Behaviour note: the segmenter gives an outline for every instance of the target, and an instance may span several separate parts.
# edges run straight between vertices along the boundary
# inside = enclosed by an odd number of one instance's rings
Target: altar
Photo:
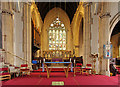
[[[44,66],[46,62],[50,62],[49,63],[48,65],[53,68],[56,68],[57,65],[57,69],[59,67],[65,67],[67,64],[64,62],[71,62],[72,64],[71,60],[70,61],[71,55],[71,51],[61,50],[50,50],[48,51],[43,51],[43,56],[44,60],[43,58],[42,70],[44,73],[44,67],[46,66]],[[72,65],[71,63],[71,72],[72,70]],[[57,63],[56,64],[56,62],[57,62]]]
[[[49,78],[51,70],[54,68],[62,68],[64,71],[67,79],[68,75],[69,67],[71,67],[72,62],[44,62],[43,64],[45,67],[47,71],[47,78]],[[67,64],[67,66],[59,66],[56,64]],[[50,64],[55,64],[51,66],[49,66],[47,65]]]

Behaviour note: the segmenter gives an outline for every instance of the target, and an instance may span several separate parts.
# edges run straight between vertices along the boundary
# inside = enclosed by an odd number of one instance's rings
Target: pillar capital
[[[24,3],[30,6],[32,5],[32,2],[26,2]]]
[[[111,16],[110,12],[106,12],[104,13],[103,13],[99,16],[101,19],[106,18],[112,17]]]
[[[0,13],[4,14],[8,14],[12,16],[13,15],[15,14],[11,11],[6,9],[2,9],[0,12]]]
[[[91,2],[84,2],[83,5],[84,8],[91,5],[93,3]]]

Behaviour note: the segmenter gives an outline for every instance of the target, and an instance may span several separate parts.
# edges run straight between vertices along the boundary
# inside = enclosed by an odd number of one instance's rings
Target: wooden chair
[[[76,76],[75,73],[79,71],[81,75],[82,74],[82,70],[81,66],[82,68],[82,63],[76,63],[76,66],[74,68],[74,76]]]
[[[30,75],[30,69],[28,68],[28,64],[21,64],[20,70],[20,74],[21,72],[23,77],[23,73],[29,75]]]
[[[15,66],[16,74],[14,77],[17,76],[17,78],[20,74],[20,67]]]
[[[17,78],[20,74],[20,67],[18,67],[14,65],[9,65],[10,73],[14,74],[14,79],[17,75]]]
[[[89,75],[90,70],[92,74],[93,73],[92,68],[92,64],[86,64],[86,67],[82,69],[82,74],[84,70],[85,72],[86,70],[87,75]]]
[[[0,80],[11,79],[11,76],[9,72],[9,68],[0,68]]]

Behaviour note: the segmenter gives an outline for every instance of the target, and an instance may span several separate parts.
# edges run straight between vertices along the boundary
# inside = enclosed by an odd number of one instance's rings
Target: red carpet
[[[101,86],[99,85],[106,87],[117,87],[118,83],[118,77],[120,76],[114,76],[110,77],[102,75],[91,75],[87,76],[84,74],[85,75],[81,75],[78,73],[74,78],[73,73],[74,72],[69,72],[68,78],[65,77],[65,73],[63,72],[53,72],[50,74],[50,78],[47,78],[47,74],[46,72],[42,72],[41,75],[41,77],[38,76],[40,76],[40,72],[34,72],[33,74],[32,72],[30,76],[27,76],[19,77],[3,82],[3,85],[10,87],[7,85],[12,85],[11,87],[13,86],[14,87],[13,85],[16,85],[16,87],[20,86],[23,87],[25,85],[30,85],[28,86],[36,85],[35,87],[39,85],[40,87],[46,85],[46,86],[50,86],[52,83],[52,81],[64,81],[64,85],[73,86],[81,86],[79,87],[86,85],[85,87],[87,86],[96,87]]]

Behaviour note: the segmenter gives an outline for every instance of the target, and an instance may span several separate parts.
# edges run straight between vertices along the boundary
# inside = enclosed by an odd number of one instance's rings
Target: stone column
[[[88,2],[83,4],[84,8],[84,23],[83,36],[83,41],[84,47],[83,45],[84,49],[83,47],[84,51],[84,56],[83,57],[84,67],[87,63],[91,63],[90,52],[91,54],[91,40],[90,42],[91,36],[91,4],[92,3]]]
[[[66,29],[66,40],[67,38],[66,43],[66,50],[71,51],[73,51],[73,42],[72,38],[71,27],[69,28],[71,29]]]
[[[4,48],[6,52],[7,51],[11,53],[13,53],[13,13],[9,6],[10,6],[10,3],[6,2],[2,2],[2,9],[1,7],[2,11],[2,29],[3,43],[3,50]],[[14,64],[14,58],[12,54],[6,53],[5,62],[12,64]]]
[[[0,49],[2,49],[2,20],[1,9],[0,12]]]
[[[23,41],[24,43],[23,38],[23,33],[24,35],[23,30],[23,8],[22,10],[23,6],[22,2],[18,3],[20,4],[20,8],[21,8],[18,12],[17,8],[14,7],[14,11],[13,9],[14,15],[14,55],[17,55],[15,56],[14,57],[14,65],[16,66],[20,66],[23,62],[23,60],[22,60],[24,57],[24,52],[23,47],[24,49],[23,45]],[[17,2],[14,2],[13,5],[17,4]],[[19,57],[16,57],[17,56]]]
[[[91,24],[91,53],[92,55],[91,54],[92,62],[96,72],[97,75],[99,71],[99,66],[98,68],[99,63],[97,55],[95,58],[96,61],[94,61],[94,56],[93,55],[97,54],[96,55],[99,53],[98,52],[99,47],[98,49],[99,44],[98,46],[99,42],[98,44],[99,38],[99,15],[97,14],[99,10],[97,7],[95,9],[95,4],[100,5],[98,3],[94,3],[93,1],[91,8],[91,18],[92,16]],[[94,65],[95,65],[96,66],[94,66]]]
[[[109,66],[109,60],[108,59],[104,59],[103,56],[103,45],[106,45],[111,42],[107,41],[109,40],[109,32],[108,34],[109,28],[109,17],[110,19],[109,7],[110,7],[108,2],[104,2],[106,3],[102,3],[102,8],[101,13],[99,17],[100,17],[99,20],[99,58],[100,64],[99,62],[100,66],[100,74],[107,75],[109,76],[110,75]]]
[[[78,55],[79,53],[79,45],[75,45],[75,56],[78,57],[80,56]]]
[[[81,23],[79,29],[79,46],[78,53],[79,51],[79,56],[83,56],[83,25],[82,20],[83,22],[82,17],[80,23]]]
[[[27,56],[28,57],[27,60],[29,63],[28,64],[31,69],[32,69],[32,64],[31,66],[32,58],[32,33],[31,20],[31,3],[29,3],[27,9],[28,7],[28,31],[27,29],[28,33],[27,36],[28,34],[27,38],[28,36],[27,43],[28,44],[29,44],[27,48],[28,53]]]
[[[0,3],[0,48],[2,48],[2,17],[1,12],[2,14],[1,5],[1,1]]]
[[[31,4],[29,3],[24,3],[24,25],[23,23],[24,29],[24,57],[27,62],[23,62],[26,63],[27,63],[30,68],[32,68],[31,64],[32,56],[31,57],[32,53],[32,36],[31,23]]]
[[[25,3],[23,3],[23,39],[24,43],[23,41],[24,45],[23,43],[24,47],[24,60],[27,60],[27,4]],[[24,61],[23,63],[28,63]]]

